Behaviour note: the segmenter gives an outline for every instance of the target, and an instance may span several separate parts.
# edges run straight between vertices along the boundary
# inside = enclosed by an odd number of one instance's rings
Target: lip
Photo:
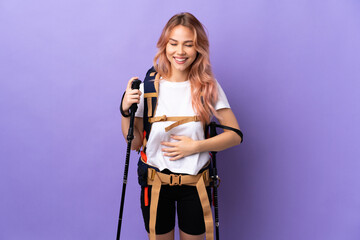
[[[176,63],[179,64],[184,64],[186,62],[188,58],[186,57],[173,57]]]

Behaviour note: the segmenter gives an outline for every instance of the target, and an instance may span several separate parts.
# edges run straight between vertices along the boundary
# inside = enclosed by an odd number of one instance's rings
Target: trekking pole
[[[218,200],[218,193],[217,189],[220,183],[220,180],[217,172],[216,159],[216,151],[212,151],[211,153],[212,157],[212,164],[213,176],[213,180],[214,188],[213,186],[214,198],[214,204],[215,222],[216,236],[216,240],[219,240],[219,219]],[[216,128],[216,124],[215,122],[211,122],[210,125],[210,137],[213,137],[217,135]]]
[[[214,206],[215,218],[216,236],[216,240],[219,240],[219,220],[218,199],[218,194],[217,189],[220,183],[220,179],[217,172],[216,159],[216,151],[212,151],[211,153],[212,157],[212,162],[213,174],[212,179],[213,177],[214,187],[213,189],[214,193]],[[208,125],[210,125],[210,137],[213,137],[217,135],[216,129],[217,127],[233,131],[238,134],[241,138],[241,142],[243,142],[243,133],[238,129],[237,129],[223,125],[220,125],[215,122],[212,122]]]
[[[123,183],[121,199],[119,217],[118,222],[117,235],[116,240],[120,240],[120,236],[121,228],[123,211],[127,181],[129,164],[130,157],[131,143],[134,137],[133,133],[134,127],[135,112],[137,111],[137,103],[133,103],[129,110],[130,114],[130,123],[127,138],[127,148],[125,165],[124,172]],[[140,80],[135,79],[132,83],[131,89],[139,89],[139,86],[141,82]],[[121,104],[119,108],[122,108]]]

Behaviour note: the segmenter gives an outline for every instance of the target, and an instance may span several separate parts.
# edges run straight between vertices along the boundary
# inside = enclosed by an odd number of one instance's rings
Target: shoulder
[[[147,72],[144,79],[144,82],[147,82],[151,80],[155,79],[155,76],[157,73],[154,67],[152,66]]]
[[[217,79],[215,77],[214,80],[216,85],[217,91],[220,95],[225,94],[225,93],[221,85]]]
[[[150,75],[151,73],[156,72],[156,71],[153,65],[147,72],[146,75],[146,77]]]

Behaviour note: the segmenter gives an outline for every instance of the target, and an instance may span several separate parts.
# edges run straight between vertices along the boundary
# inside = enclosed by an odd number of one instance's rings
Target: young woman
[[[159,121],[152,122],[151,133],[146,146],[146,154],[147,160],[146,164],[157,169],[163,174],[172,174],[186,176],[195,176],[201,173],[206,167],[209,161],[209,151],[220,151],[239,144],[242,139],[235,132],[227,130],[213,138],[204,139],[204,126],[209,123],[213,115],[219,120],[220,124],[239,129],[237,121],[230,107],[226,97],[222,89],[215,79],[212,72],[209,57],[209,42],[203,26],[191,13],[181,13],[172,17],[165,26],[157,43],[158,51],[154,59],[154,66],[156,71],[161,77],[157,79],[159,85],[158,90],[157,104],[154,118],[161,116],[196,116],[195,120],[181,124],[168,131],[164,129],[175,122],[164,118]],[[174,240],[175,212],[177,210],[180,240],[199,240],[205,238],[205,225],[202,205],[200,201],[197,188],[193,185],[170,186],[166,184],[161,187],[156,213],[156,240]],[[139,90],[131,90],[131,83],[138,77],[134,77],[129,80],[122,104],[123,110],[126,114],[133,103],[138,103],[135,122],[134,137],[132,144],[132,149],[140,149],[143,143],[143,124],[144,101],[143,95],[144,87],[142,83]],[[150,185],[149,192],[144,193],[144,187],[142,187],[142,210],[146,229],[149,233],[150,207],[143,203],[144,194],[150,194],[153,199]],[[122,129],[125,140],[129,127],[129,118],[122,117]],[[155,237],[155,232],[151,238],[151,229],[150,232],[150,239]]]

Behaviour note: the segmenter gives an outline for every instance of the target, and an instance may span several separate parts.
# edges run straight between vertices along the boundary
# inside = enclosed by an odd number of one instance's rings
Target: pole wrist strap
[[[120,105],[120,111],[123,117],[127,118],[130,117],[130,114],[126,114],[123,109],[122,106],[123,100],[126,92],[126,90],[123,94]]]

